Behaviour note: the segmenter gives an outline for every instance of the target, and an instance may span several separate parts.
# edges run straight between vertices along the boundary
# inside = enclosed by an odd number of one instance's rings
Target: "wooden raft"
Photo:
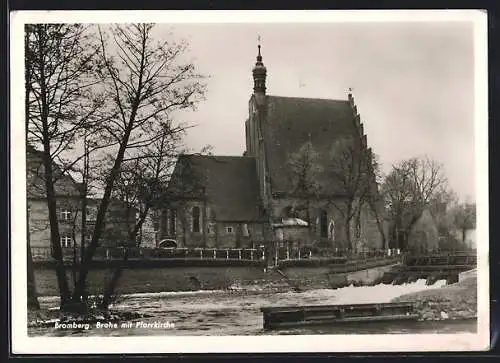
[[[339,324],[367,322],[392,321],[417,320],[419,315],[414,312],[414,305],[411,303],[380,303],[376,304],[358,304],[336,305],[299,306],[295,307],[262,307],[264,325],[264,329],[274,329],[312,325]]]

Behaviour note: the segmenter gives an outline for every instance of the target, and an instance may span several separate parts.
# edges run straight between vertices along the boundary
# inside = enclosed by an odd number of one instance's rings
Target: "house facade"
[[[60,172],[60,168],[54,164],[55,175],[60,174],[54,184],[57,203],[57,211],[61,245],[63,249],[70,249],[83,243],[87,244],[90,242],[98,210],[100,199],[92,198],[86,198],[86,213],[85,224],[82,224],[82,200],[81,185],[74,180],[69,174]],[[27,144],[27,211],[28,235],[32,249],[51,249],[51,234],[47,202],[43,172],[42,153],[31,146]],[[115,246],[129,244],[128,231],[135,221],[135,212],[130,213],[120,201],[111,200],[107,211],[106,222],[101,244],[103,246]],[[84,225],[85,233],[81,233]]]
[[[263,63],[259,45],[257,60],[252,72],[254,82],[253,91],[248,103],[248,117],[244,124],[246,139],[246,150],[243,156],[223,156],[181,155],[178,161],[168,188],[170,204],[162,208],[162,221],[160,229],[161,238],[174,238],[183,246],[210,247],[245,247],[282,238],[283,228],[277,227],[284,218],[297,218],[306,223],[306,228],[298,228],[291,236],[298,244],[317,244],[330,248],[369,249],[384,248],[380,232],[372,209],[360,204],[356,218],[347,218],[346,197],[330,172],[331,152],[334,141],[346,139],[354,140],[355,147],[372,157],[352,94],[345,100],[316,99],[274,96],[266,94],[267,70]],[[319,190],[312,194],[298,193],[294,186],[290,159],[305,143],[310,143],[318,156],[317,163],[321,170],[313,176]],[[370,174],[371,192],[378,193],[374,175]],[[360,199],[355,199],[351,205],[355,205]],[[351,243],[346,242],[349,234]]]

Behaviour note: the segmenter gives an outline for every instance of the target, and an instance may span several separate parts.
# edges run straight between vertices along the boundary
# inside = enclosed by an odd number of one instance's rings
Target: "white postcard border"
[[[12,13],[10,20],[11,67],[10,71],[11,93],[11,280],[12,353],[24,354],[165,353],[309,352],[441,351],[486,350],[489,346],[489,278],[488,243],[489,239],[488,220],[488,128],[487,47],[487,15],[485,11],[471,10],[323,11],[105,11],[29,11]],[[475,64],[475,123],[477,222],[478,282],[478,334],[420,335],[333,335],[192,337],[169,336],[155,337],[27,337],[26,282],[26,198],[24,112],[24,53],[23,27],[25,23],[50,22],[116,23],[121,22],[194,23],[245,23],[378,22],[403,22],[408,21],[466,21],[474,23]]]

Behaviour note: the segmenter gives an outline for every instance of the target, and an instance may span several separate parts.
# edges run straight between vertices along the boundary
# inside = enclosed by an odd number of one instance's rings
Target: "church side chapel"
[[[373,167],[373,158],[351,91],[346,100],[288,97],[268,95],[266,85],[267,72],[259,44],[257,58],[253,71],[253,92],[248,103],[248,118],[245,122],[246,150],[243,156],[180,155],[167,190],[170,202],[168,206],[162,206],[160,229],[161,238],[174,238],[180,247],[233,248],[251,248],[273,240],[293,248],[307,246],[325,250],[357,252],[385,248],[381,233],[383,208],[378,196],[378,188]]]

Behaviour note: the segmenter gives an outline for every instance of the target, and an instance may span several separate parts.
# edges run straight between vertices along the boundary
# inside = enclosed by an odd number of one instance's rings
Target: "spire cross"
[[[260,58],[261,54],[261,37],[259,34],[257,38],[258,42],[258,55]]]

